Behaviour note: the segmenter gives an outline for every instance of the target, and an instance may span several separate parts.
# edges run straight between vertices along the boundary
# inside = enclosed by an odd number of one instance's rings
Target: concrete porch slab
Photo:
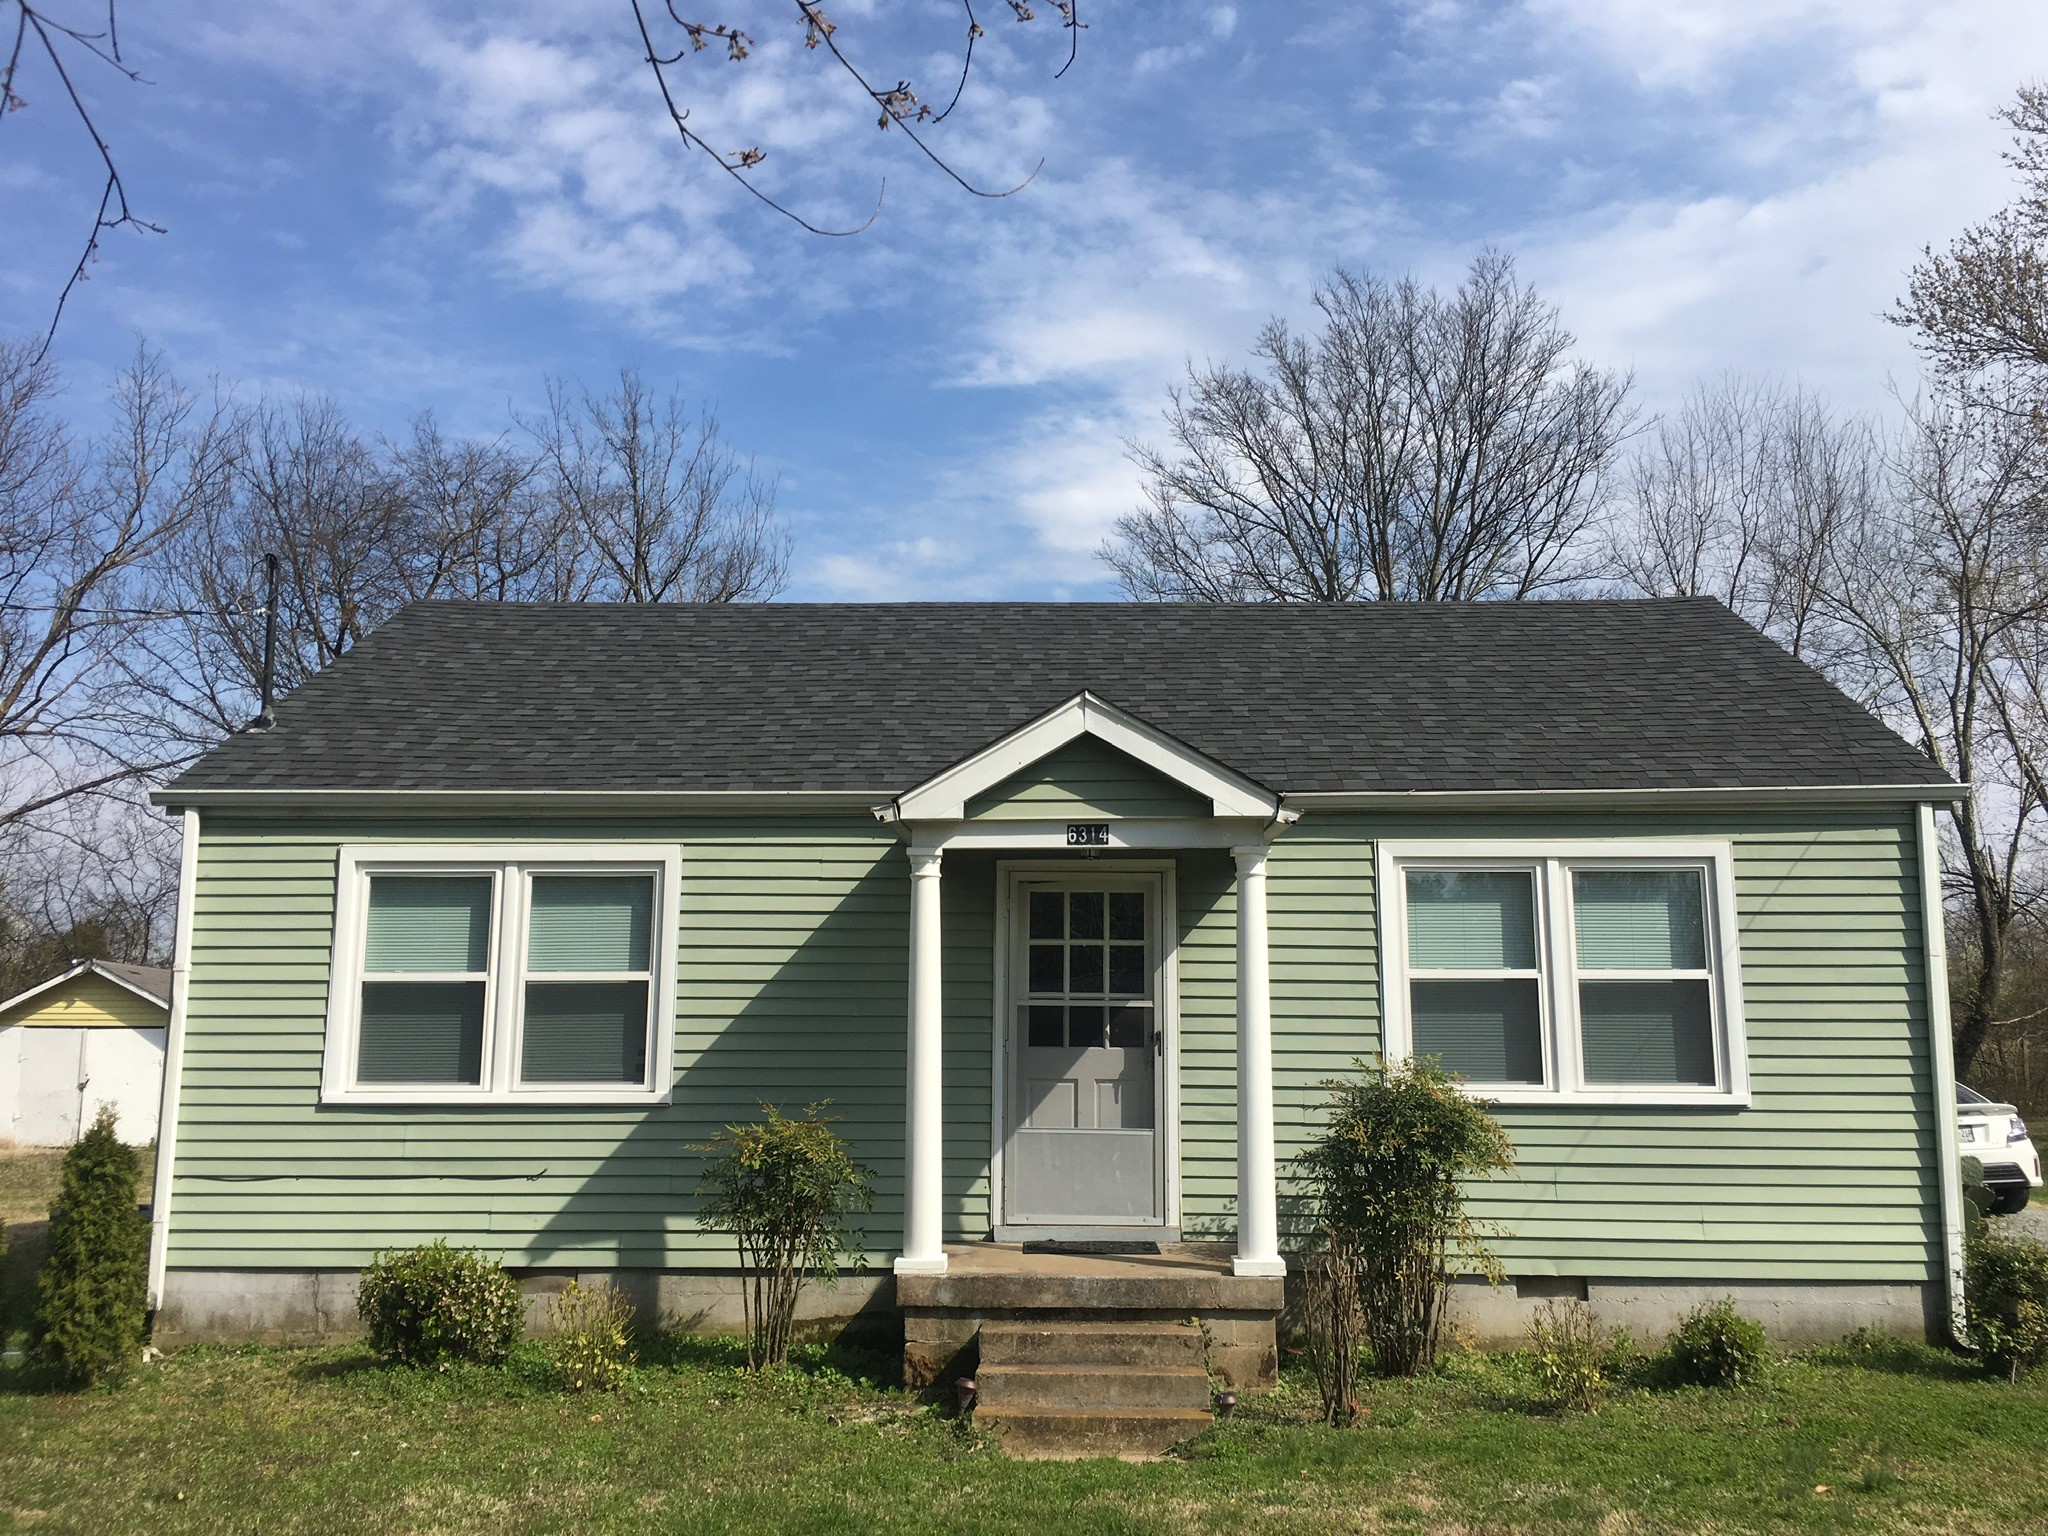
[[[1189,1243],[1164,1245],[1158,1255],[1106,1255],[1024,1252],[1021,1244],[971,1243],[947,1245],[948,1274],[897,1276],[897,1300],[904,1316],[906,1382],[922,1387],[973,1371],[977,1359],[979,1331],[985,1323],[1093,1322],[1200,1322],[1209,1370],[1236,1391],[1269,1388],[1277,1378],[1277,1320],[1285,1303],[1283,1278],[1235,1276],[1228,1245]]]

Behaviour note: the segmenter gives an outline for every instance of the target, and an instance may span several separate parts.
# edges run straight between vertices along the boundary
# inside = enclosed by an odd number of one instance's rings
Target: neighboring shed
[[[170,994],[168,969],[86,959],[0,1004],[0,1137],[30,1146],[62,1146],[72,1143],[105,1104],[114,1106],[122,1139],[134,1145],[154,1140],[157,1129]]]

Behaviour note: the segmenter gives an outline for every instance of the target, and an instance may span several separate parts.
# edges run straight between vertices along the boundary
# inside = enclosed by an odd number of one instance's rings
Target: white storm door
[[[1162,993],[1165,983],[1162,881],[1158,874],[1103,872],[1020,877],[1011,900],[1005,1020],[1008,1034],[1004,1225],[1119,1229],[1163,1226],[1167,1222],[1162,1131]]]

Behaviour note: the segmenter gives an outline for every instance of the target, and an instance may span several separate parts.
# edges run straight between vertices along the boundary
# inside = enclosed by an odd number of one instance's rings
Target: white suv
[[[1976,1157],[1982,1166],[1984,1181],[1992,1197],[1992,1214],[2009,1215],[2025,1209],[2033,1189],[2043,1185],[2042,1161],[2030,1139],[2027,1126],[2013,1105],[1995,1102],[1959,1083],[1957,1089],[1960,1153],[1966,1157]]]

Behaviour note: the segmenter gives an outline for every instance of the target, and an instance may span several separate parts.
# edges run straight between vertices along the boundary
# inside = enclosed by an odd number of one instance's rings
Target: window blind
[[[1538,982],[1532,978],[1506,978],[1495,981],[1467,980],[1416,980],[1410,983],[1413,1044],[1416,1055],[1439,1057],[1444,1067],[1477,1084],[1539,1084],[1544,1081]]]
[[[1698,970],[1706,968],[1702,881],[1698,870],[1580,870],[1573,872],[1573,899],[1578,966],[1582,969]]]
[[[1533,874],[1523,871],[1409,870],[1406,879],[1409,964],[1422,969],[1535,969],[1535,907]]]
[[[650,939],[653,911],[653,878],[646,875],[535,875],[532,880],[527,959],[528,972],[597,972],[646,971],[649,967]]]
[[[365,969],[371,973],[437,972],[482,972],[488,963],[492,882],[489,876],[375,875],[370,882],[366,932]]]

